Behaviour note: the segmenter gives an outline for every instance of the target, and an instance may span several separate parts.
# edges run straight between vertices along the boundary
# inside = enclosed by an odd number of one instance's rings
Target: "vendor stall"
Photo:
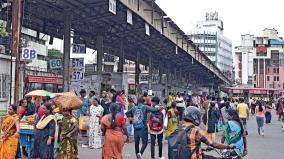
[[[20,145],[25,148],[28,154],[27,158],[30,159],[32,158],[32,154],[34,146],[34,136],[35,132],[34,131],[34,127],[35,115],[30,115],[32,116],[25,116],[21,119],[20,124]]]

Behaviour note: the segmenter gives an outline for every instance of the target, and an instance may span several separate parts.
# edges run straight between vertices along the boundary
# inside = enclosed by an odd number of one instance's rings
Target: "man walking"
[[[138,99],[138,104],[139,105],[135,106],[126,112],[126,116],[130,118],[132,118],[132,122],[134,130],[135,151],[136,154],[138,159],[142,159],[142,156],[147,146],[148,142],[148,138],[147,119],[147,114],[150,112],[155,112],[159,111],[160,107],[159,108],[159,109],[149,106],[146,105],[145,106],[143,97],[142,97]],[[141,138],[142,140],[142,146],[140,150],[139,148],[139,143]]]
[[[185,109],[185,100],[184,99],[179,92],[177,93],[176,102],[177,109],[179,112],[179,114],[183,114],[183,113]],[[182,121],[182,116],[180,116],[180,120]]]
[[[158,140],[159,154],[159,159],[164,159],[164,157],[162,157],[163,143],[162,145],[163,140],[164,126],[164,122],[166,113],[165,109],[162,109],[159,111],[151,113],[150,118],[148,122],[148,129],[150,134],[151,140],[151,158],[154,159],[155,159],[155,147],[156,139]],[[158,97],[153,97],[151,101],[152,102],[152,106],[158,109],[159,108],[162,106],[159,106],[160,100]]]
[[[249,109],[247,104],[245,102],[244,104],[244,99],[242,98],[240,98],[240,104],[237,105],[237,111],[240,119],[246,131],[246,134],[248,134],[246,125],[247,121],[247,120],[249,117]]]

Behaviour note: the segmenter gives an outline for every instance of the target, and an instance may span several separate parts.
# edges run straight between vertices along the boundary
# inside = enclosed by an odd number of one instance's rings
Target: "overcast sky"
[[[283,17],[284,9],[284,1],[282,0],[217,0],[156,0],[156,2],[165,12],[182,30],[186,32],[193,31],[195,28],[197,21],[205,20],[205,13],[217,11],[219,14],[219,19],[223,20],[224,24],[224,35],[232,40],[234,46],[239,45],[242,34],[250,33],[258,36],[262,35],[262,30],[265,28],[274,28],[278,30],[280,36],[282,36],[284,32],[284,21]]]

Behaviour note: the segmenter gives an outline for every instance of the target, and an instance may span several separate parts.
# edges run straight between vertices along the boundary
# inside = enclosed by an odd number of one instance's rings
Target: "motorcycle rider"
[[[190,153],[189,157],[191,158],[189,159],[202,159],[202,154],[201,143],[204,143],[209,146],[214,148],[221,149],[234,149],[236,145],[232,144],[230,145],[218,143],[213,141],[205,135],[205,131],[201,130],[199,126],[201,122],[201,113],[198,108],[197,108],[193,106],[190,106],[185,109],[183,116],[185,122],[182,126],[182,129],[189,130],[187,131],[186,132],[186,139],[187,137],[186,147]],[[174,152],[173,153],[169,152],[169,158],[172,159],[176,158],[176,156],[173,156]],[[185,142],[179,141],[179,142],[180,144]],[[181,156],[178,157],[182,158]]]

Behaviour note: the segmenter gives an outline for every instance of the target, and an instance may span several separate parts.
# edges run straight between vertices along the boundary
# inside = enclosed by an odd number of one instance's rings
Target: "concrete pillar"
[[[103,47],[103,36],[101,35],[99,35],[96,40],[97,56],[97,73],[100,74],[101,74],[103,70],[102,69],[102,65],[104,52]]]
[[[135,64],[135,78],[136,92],[137,96],[139,93],[139,79],[141,71],[140,68],[140,52],[137,52]]]
[[[124,42],[120,41],[119,50],[119,61],[118,68],[118,72],[123,72],[124,70],[123,71],[124,67],[123,69],[124,63],[124,59],[125,61],[124,54],[124,48],[123,43]]]
[[[71,45],[71,19],[70,12],[66,12],[64,15],[64,45],[63,50],[64,54],[63,57],[64,61],[63,70],[64,87],[63,88],[65,92],[69,91],[70,77],[70,55],[71,49],[70,51]]]
[[[149,75],[148,86],[148,90],[152,90],[153,75],[153,66],[152,57],[153,56],[149,55]]]
[[[159,76],[160,80],[159,78],[159,84],[162,84],[163,71],[162,68],[163,65],[159,65],[160,68],[158,69],[159,71]]]
[[[257,87],[259,87],[260,83],[259,83],[260,69],[260,59],[257,59],[258,68],[257,75],[257,79],[256,77],[257,81]]]
[[[267,60],[263,59],[263,65],[264,69],[263,67],[264,73],[264,88],[266,88],[266,78],[267,80],[266,73],[266,62],[265,61]]]
[[[183,74],[182,69],[180,69],[178,82],[176,82],[180,84],[179,87],[182,88],[183,86],[183,81],[182,72]]]
[[[177,73],[177,68],[174,68],[174,77],[173,78],[175,82],[173,83],[175,87],[179,85],[178,84],[177,82],[178,82],[177,78],[178,80]]]
[[[165,91],[166,97],[169,93],[169,89],[170,81],[170,65],[168,64],[166,68],[166,93]]]

